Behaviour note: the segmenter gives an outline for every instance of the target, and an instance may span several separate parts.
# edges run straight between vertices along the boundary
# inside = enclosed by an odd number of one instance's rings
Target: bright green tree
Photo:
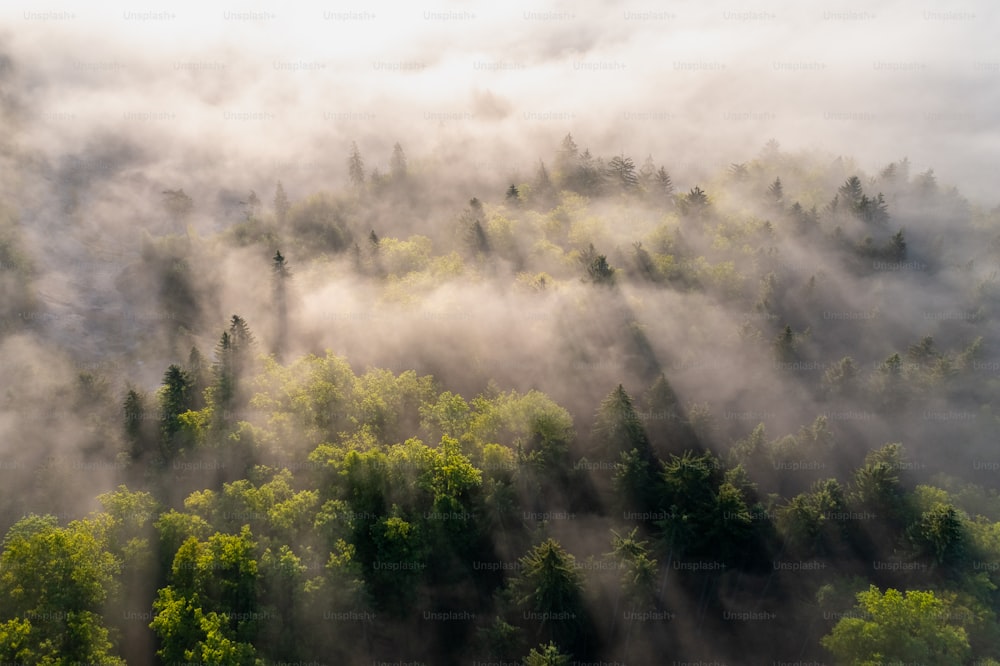
[[[112,654],[113,646],[100,614],[103,603],[116,591],[121,561],[106,549],[104,524],[100,521],[75,521],[61,528],[54,517],[32,515],[21,520],[11,527],[3,541],[3,551],[0,555],[0,659],[21,663],[51,664],[96,663],[124,666],[124,661]]]
[[[862,617],[845,617],[836,624],[830,634],[823,637],[821,644],[835,656],[838,662],[855,666],[871,666],[893,662],[912,663],[963,664],[970,654],[970,646],[964,629],[948,622],[945,618],[948,610],[944,601],[929,591],[900,591],[889,588],[884,594],[872,584],[868,591],[857,593],[858,604],[856,609]]]

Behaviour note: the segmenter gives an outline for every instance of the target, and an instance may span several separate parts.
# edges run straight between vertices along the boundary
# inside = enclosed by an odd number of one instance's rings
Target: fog
[[[120,404],[129,386],[153,394],[171,363],[184,364],[193,345],[209,358],[234,312],[247,319],[263,350],[289,361],[330,350],[360,374],[370,367],[434,375],[440,387],[470,399],[487,390],[543,391],[573,415],[579,457],[588,451],[596,408],[618,383],[638,400],[662,372],[689,413],[698,413],[699,443],[723,456],[761,422],[772,441],[826,416],[836,445],[822,474],[793,476],[773,470],[756,480],[762,492],[803,493],[814,479],[848,475],[872,448],[902,441],[924,480],[939,472],[971,478],[973,462],[994,459],[996,420],[980,403],[978,385],[995,385],[1000,338],[990,323],[996,299],[1000,68],[997,12],[987,3],[758,3],[748,9],[728,2],[620,3],[590,1],[560,4],[376,3],[288,8],[262,2],[222,8],[187,2],[133,9],[109,4],[13,5],[0,9],[0,226],[2,403],[0,407],[0,528],[31,511],[72,519],[99,508],[94,498],[126,479]],[[700,186],[712,200],[710,224],[669,205],[623,195],[586,197],[566,192],[522,206],[504,198],[509,185],[534,192],[540,163],[561,183],[558,150],[567,134],[597,159],[624,155],[668,170],[678,196]],[[979,369],[962,375],[954,388],[896,411],[824,392],[823,374],[851,355],[862,382],[876,382],[885,360],[929,336],[950,359],[983,338]],[[709,639],[723,630],[703,618],[702,601],[672,590],[662,595],[682,617],[672,633],[688,658],[739,657]],[[878,228],[825,210],[847,178],[857,175],[866,195],[884,193],[890,222]],[[549,529],[579,559],[605,553],[613,521],[598,512]],[[674,254],[700,282],[643,279],[636,246]],[[351,188],[348,158],[356,144],[368,183],[392,173],[395,144],[406,150],[406,181],[359,193]],[[883,247],[904,229],[907,261],[894,264],[848,257],[839,242]],[[821,219],[803,233],[791,211],[767,207],[767,186],[780,176],[787,202],[818,209]],[[289,260],[287,335],[275,313],[271,260],[277,249]],[[588,284],[579,257],[591,244],[616,269],[614,286]],[[725,598],[737,610],[758,604],[770,582],[754,572]],[[471,253],[465,228],[477,197],[490,252]],[[795,336],[795,362],[774,360],[774,342],[787,324]],[[277,225],[273,193],[280,180],[291,202],[290,226]],[[173,213],[163,197],[179,189],[191,197],[191,213]],[[883,169],[906,158],[909,173],[894,180]],[[654,437],[659,457],[679,452]],[[938,186],[917,191],[930,169]],[[611,583],[601,578],[594,595],[610,595]],[[261,199],[255,212],[246,205],[251,190]]]

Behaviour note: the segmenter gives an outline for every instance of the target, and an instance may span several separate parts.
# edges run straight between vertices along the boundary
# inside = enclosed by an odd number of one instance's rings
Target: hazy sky
[[[548,158],[567,130],[598,154],[626,153],[641,161],[649,153],[675,171],[702,161],[708,166],[750,158],[772,136],[787,150],[818,148],[855,157],[868,172],[906,154],[916,172],[933,166],[942,183],[958,183],[966,194],[993,206],[998,147],[997,110],[1000,106],[1000,52],[996,4],[988,2],[595,2],[568,3],[387,2],[308,4],[288,8],[281,3],[10,3],[0,13],[0,47],[10,55],[15,94],[32,119],[20,134],[22,143],[54,152],[78,150],[97,131],[124,135],[149,148],[149,156],[167,167],[196,162],[206,169],[252,170],[263,180],[342,164],[351,140],[357,140],[371,167],[386,163],[393,141],[402,140],[411,156],[446,145],[470,145],[474,169],[501,171],[507,158],[528,173],[535,157]]]

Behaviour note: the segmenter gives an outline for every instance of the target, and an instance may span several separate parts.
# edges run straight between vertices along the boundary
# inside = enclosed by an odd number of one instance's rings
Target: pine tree
[[[285,258],[280,252],[277,249],[272,261],[272,279],[273,299],[276,316],[276,331],[274,347],[274,352],[280,361],[287,343],[288,323],[287,283],[290,277],[290,273]]]
[[[586,273],[586,280],[594,284],[607,285],[613,284],[615,269],[608,264],[606,256],[602,254],[598,254],[593,245],[589,244],[588,249],[580,255],[580,261],[584,266]]]
[[[790,325],[786,325],[781,334],[778,335],[773,344],[774,352],[778,362],[787,363],[793,361],[795,357],[795,336]]]
[[[856,175],[850,177],[838,190],[838,194],[848,205],[852,211],[857,211],[861,203],[862,196],[864,195],[860,179]]]
[[[515,184],[511,184],[506,192],[505,199],[509,204],[516,206],[520,204],[520,200],[519,191]]]
[[[399,182],[403,180],[407,177],[407,159],[401,146],[398,142],[394,144],[392,155],[390,159],[390,174],[394,182]]]
[[[645,190],[649,191],[653,189],[655,185],[656,175],[656,167],[651,155],[647,155],[647,157],[639,171],[639,179]]]
[[[707,195],[698,185],[691,189],[687,195],[681,198],[680,204],[682,213],[688,216],[697,218],[702,216],[708,209],[709,203]]]
[[[125,437],[129,455],[134,460],[139,459],[146,451],[149,444],[149,433],[146,402],[146,397],[141,393],[132,387],[129,387],[123,405]]]
[[[539,164],[532,186],[531,198],[540,205],[545,206],[551,204],[553,197],[555,193],[555,189],[553,185],[547,169],[543,161],[539,160]]]
[[[255,343],[255,339],[247,324],[243,318],[234,314],[231,319],[229,330],[223,332],[215,351],[213,401],[216,408],[216,416],[226,423],[231,421],[229,413],[236,405],[239,394],[240,382],[248,367],[252,347]]]
[[[556,159],[556,166],[561,175],[564,183],[578,165],[579,154],[577,146],[570,133],[562,140]]]
[[[348,167],[350,182],[355,188],[360,189],[364,186],[365,176],[364,163],[357,146],[356,142],[352,142],[351,147],[351,152],[348,158]]]
[[[247,199],[244,205],[245,207],[245,219],[250,220],[256,218],[260,210],[261,202],[255,191],[251,190]]]
[[[664,167],[661,166],[656,173],[656,193],[662,198],[667,201],[672,201],[672,196],[674,193],[674,188],[671,177]]]
[[[282,184],[279,180],[276,185],[275,193],[273,203],[276,221],[281,227],[285,224],[290,207],[290,203]]]
[[[732,163],[729,168],[729,175],[737,182],[744,182],[748,180],[749,176],[749,172],[746,163]]]
[[[192,382],[192,409],[199,410],[205,407],[204,391],[209,386],[210,366],[196,346],[192,346],[189,355],[186,369]]]
[[[782,204],[784,200],[784,196],[783,187],[780,178],[778,176],[768,189],[768,192],[773,202],[777,204]]]
[[[177,436],[182,427],[178,417],[191,409],[192,390],[191,379],[187,372],[177,365],[172,363],[165,373],[159,396],[161,409],[161,418],[162,452],[165,459],[170,460],[176,455],[182,444]]]
[[[630,191],[637,187],[639,183],[639,178],[636,172],[635,162],[630,158],[622,154],[612,158],[607,167],[606,172],[609,177],[622,189],[626,191]]]
[[[619,453],[637,449],[644,457],[651,457],[651,450],[646,432],[630,397],[620,383],[602,402],[597,413],[593,433],[596,444],[606,458],[612,460],[617,459]]]

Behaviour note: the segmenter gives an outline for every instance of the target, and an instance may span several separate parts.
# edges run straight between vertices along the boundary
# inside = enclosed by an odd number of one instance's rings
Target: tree
[[[570,133],[567,134],[562,141],[556,159],[556,166],[564,182],[576,168],[578,164],[579,154],[578,148]]]
[[[907,246],[902,228],[890,239],[887,253],[889,261],[896,262],[902,262],[906,260],[907,254]]]
[[[290,274],[285,257],[281,253],[277,249],[272,260],[272,281],[273,301],[275,309],[276,323],[276,330],[274,350],[279,359],[284,352],[287,343],[288,325],[288,309],[287,286]]]
[[[791,325],[786,325],[782,332],[777,336],[772,344],[775,356],[778,362],[788,363],[795,359],[796,336],[792,330]]]
[[[291,206],[282,184],[281,181],[277,181],[273,203],[276,220],[279,226],[284,226],[287,219],[288,212]]]
[[[829,555],[844,541],[845,533],[844,525],[841,521],[830,519],[831,515],[841,514],[847,511],[846,497],[842,486],[834,479],[826,479],[815,482],[809,492],[800,494],[791,499],[779,512],[778,525],[781,532],[791,550],[804,556],[814,555]]]
[[[251,349],[255,342],[255,338],[245,320],[235,313],[231,318],[229,330],[223,332],[215,351],[215,361],[213,368],[215,378],[212,390],[213,404],[216,408],[216,417],[221,419],[220,423],[228,423],[230,419],[227,412],[235,406],[239,395],[240,381],[244,375],[251,359]]]
[[[479,219],[474,220],[466,231],[466,242],[472,252],[477,255],[488,255],[491,250],[491,245],[485,229]]]
[[[649,191],[655,186],[656,174],[656,166],[651,155],[648,155],[638,173],[639,179],[645,191]]]
[[[595,444],[605,457],[614,459],[621,453],[637,449],[644,457],[652,458],[652,453],[644,427],[633,405],[632,400],[620,383],[602,402],[597,412],[593,432]]]
[[[890,588],[883,593],[873,584],[868,591],[858,593],[856,610],[862,617],[845,617],[838,622],[830,633],[822,638],[821,644],[834,655],[839,663],[863,666],[886,663],[919,663],[956,664],[965,663],[971,650],[965,629],[947,621],[947,604],[931,591],[900,591]]]
[[[192,382],[188,373],[176,364],[171,364],[164,375],[163,382],[159,394],[161,417],[162,452],[165,459],[170,460],[177,454],[183,443],[178,437],[183,425],[178,417],[192,408]]]
[[[656,602],[655,582],[657,571],[657,560],[650,558],[647,542],[638,539],[638,527],[631,530],[627,535],[623,536],[612,530],[612,542],[613,550],[610,555],[616,560],[623,572],[620,580],[623,592],[628,599],[633,610],[651,608]]]
[[[842,186],[838,189],[838,193],[841,199],[849,205],[852,211],[856,211],[860,205],[863,194],[862,184],[858,176],[855,175],[848,178]]]
[[[682,213],[689,216],[697,218],[701,217],[707,210],[709,203],[708,197],[705,193],[698,185],[690,190],[688,194],[681,199],[680,204]]]
[[[124,666],[125,662],[111,653],[112,644],[100,614],[104,602],[117,591],[121,562],[107,550],[100,525],[90,521],[74,521],[64,528],[59,527],[55,517],[31,515],[13,524],[3,541],[3,551],[0,555],[0,658],[22,663],[49,664],[95,663]]]
[[[951,504],[937,503],[932,507],[922,513],[919,519],[910,529],[910,539],[923,555],[939,566],[953,566],[961,561],[965,553],[967,542],[967,537],[962,517],[958,510]]]
[[[722,552],[719,543],[714,540],[717,521],[722,517],[718,512],[717,492],[724,480],[720,461],[710,451],[699,455],[686,450],[682,456],[673,455],[665,462],[661,475],[662,480],[661,509],[669,515],[665,520],[657,521],[661,542],[674,554],[685,556],[711,556],[717,558]]]
[[[539,164],[533,181],[531,185],[531,197],[536,205],[545,206],[551,205],[554,199],[555,194],[555,190],[547,169],[543,161],[539,160]]]
[[[845,356],[824,371],[823,382],[824,388],[828,395],[848,397],[852,396],[856,388],[859,371],[856,364],[851,357]]]
[[[661,165],[656,174],[656,182],[657,190],[660,196],[668,200],[673,195],[674,191],[672,180],[668,172]]]
[[[634,161],[629,157],[627,157],[622,154],[612,158],[608,164],[606,173],[623,191],[630,191],[636,188],[639,184],[639,178],[636,172],[636,167]]]
[[[593,245],[589,244],[588,248],[585,252],[581,253],[580,260],[586,272],[586,281],[595,284],[609,286],[614,283],[614,277],[615,269],[608,264],[606,256],[602,254],[598,254]]]
[[[182,544],[175,555],[168,586],[160,589],[153,605],[154,617],[150,625],[161,641],[157,653],[165,663],[200,661],[241,666],[254,664],[255,651],[252,644],[259,630],[259,616],[257,604],[258,564],[254,557],[255,543],[248,527],[244,526],[238,535],[216,533],[203,542],[191,537]]]
[[[149,417],[153,416],[148,410],[146,395],[129,386],[123,403],[124,423],[124,429],[128,453],[133,460],[139,459],[156,442],[155,422]]]
[[[583,578],[575,564],[575,558],[564,550],[558,542],[550,538],[534,547],[520,559],[521,571],[514,584],[518,592],[518,603],[530,613],[529,618],[538,619],[538,635],[547,634],[549,639],[563,646],[573,645],[580,637],[580,630],[583,625],[585,610],[583,600]]]
[[[205,408],[205,398],[204,394],[205,390],[210,384],[211,370],[211,366],[196,346],[192,346],[188,358],[186,370],[191,380],[192,409],[199,410]]]
[[[356,143],[352,141],[350,154],[347,161],[348,165],[349,178],[353,187],[360,189],[364,186],[365,176],[364,163]]]
[[[390,175],[394,182],[399,182],[405,180],[407,173],[407,160],[404,152],[399,142],[395,142],[390,160]]]
[[[600,196],[605,182],[605,171],[598,160],[594,159],[589,150],[585,149],[576,161],[576,166],[572,169],[566,185],[577,192],[586,196]]]
[[[539,646],[540,651],[532,648],[529,654],[524,661],[525,666],[569,666],[570,662],[570,656],[562,653],[555,644],[551,642]]]
[[[908,522],[907,508],[899,472],[903,468],[902,447],[900,443],[889,443],[867,455],[863,465],[855,471],[852,498],[855,503],[879,516],[887,527],[899,530]]]
[[[768,193],[773,202],[780,205],[784,202],[784,190],[779,176],[768,188]]]
[[[511,184],[506,192],[505,199],[509,204],[516,206],[520,204],[520,196],[519,191],[515,184]]]
[[[251,190],[246,202],[244,203],[245,209],[245,219],[250,220],[256,218],[259,212],[261,206],[261,202],[255,191]]]

